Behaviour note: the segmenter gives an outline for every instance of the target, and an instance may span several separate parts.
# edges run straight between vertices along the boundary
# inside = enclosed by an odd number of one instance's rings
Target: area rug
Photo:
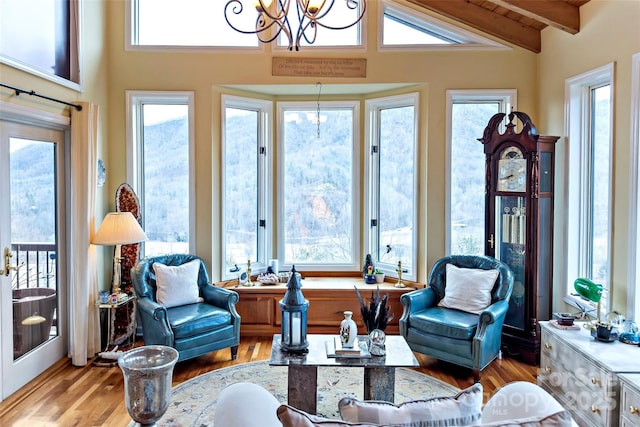
[[[270,367],[267,360],[223,368],[199,376],[174,387],[171,404],[164,416],[157,424],[162,427],[213,427],[215,408],[220,391],[232,384],[240,382],[250,382],[258,384],[268,390],[282,403],[287,403],[287,367]],[[339,418],[338,403],[342,397],[349,396],[363,399],[363,368],[321,367],[318,370],[318,414],[326,417]],[[455,387],[411,369],[399,368],[396,371],[394,399],[396,403],[439,396],[451,396],[459,390]]]

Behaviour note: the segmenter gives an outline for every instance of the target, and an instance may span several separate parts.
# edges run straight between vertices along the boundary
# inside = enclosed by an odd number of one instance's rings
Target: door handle
[[[11,251],[8,247],[5,247],[4,252],[4,269],[0,271],[0,275],[9,276],[11,270],[17,271],[19,267],[12,267],[10,264],[12,256],[13,258],[13,254]]]

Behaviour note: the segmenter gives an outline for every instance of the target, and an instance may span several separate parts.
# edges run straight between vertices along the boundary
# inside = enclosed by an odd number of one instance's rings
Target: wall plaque
[[[272,76],[329,77],[366,77],[366,59],[356,58],[301,58],[273,57],[272,62]]]

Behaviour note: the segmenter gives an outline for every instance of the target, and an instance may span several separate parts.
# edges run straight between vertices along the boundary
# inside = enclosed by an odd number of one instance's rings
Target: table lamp
[[[597,313],[596,324],[599,324],[601,321],[601,299],[603,291],[603,287],[601,284],[597,284],[591,280],[587,278],[577,278],[574,282],[574,287],[577,293],[582,297],[592,302],[597,303]]]
[[[112,292],[120,297],[121,291],[120,287],[121,283],[120,276],[121,278],[121,245],[138,243],[147,240],[147,236],[142,228],[131,212],[111,212],[106,215],[102,223],[93,238],[91,243],[98,245],[109,246],[115,246],[113,279],[112,284]]]

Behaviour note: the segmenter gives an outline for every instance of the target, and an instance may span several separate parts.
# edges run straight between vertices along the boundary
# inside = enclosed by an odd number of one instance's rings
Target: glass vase
[[[118,362],[124,376],[125,402],[129,414],[133,420],[143,426],[155,426],[157,421],[164,415],[170,403],[172,390],[172,379],[173,369],[178,359],[178,351],[171,347],[159,345],[138,347],[125,353],[119,357]]]

